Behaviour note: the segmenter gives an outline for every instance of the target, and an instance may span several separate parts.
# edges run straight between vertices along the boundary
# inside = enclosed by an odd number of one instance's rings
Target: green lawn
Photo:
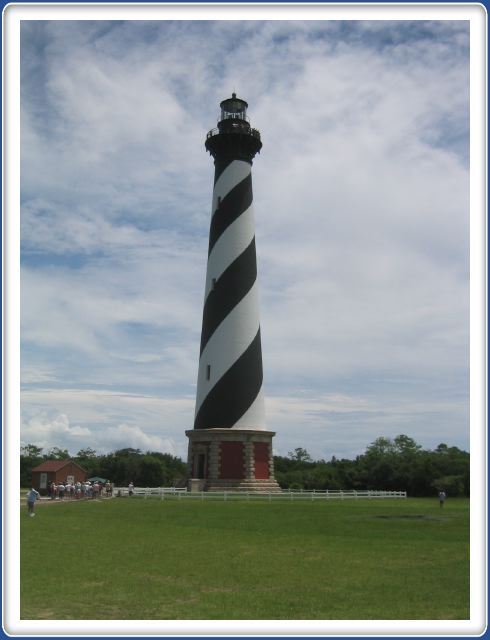
[[[436,499],[334,501],[299,503],[212,502],[115,498],[111,500],[36,506],[36,518],[28,518],[25,506],[21,512],[21,619],[250,619],[469,619],[469,501],[450,499],[441,510]]]

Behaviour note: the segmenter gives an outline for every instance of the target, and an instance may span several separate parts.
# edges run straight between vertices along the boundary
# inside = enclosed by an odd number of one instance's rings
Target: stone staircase
[[[245,480],[213,480],[209,482],[205,488],[205,491],[214,491],[221,492],[225,491],[234,492],[260,492],[267,493],[272,492],[276,493],[282,491],[277,481],[269,479],[270,480],[259,480],[255,479]]]

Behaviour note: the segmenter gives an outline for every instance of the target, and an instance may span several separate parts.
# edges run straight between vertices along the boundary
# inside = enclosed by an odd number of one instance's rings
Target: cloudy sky
[[[252,125],[261,131],[263,149],[254,161],[253,174],[267,422],[276,433],[275,453],[282,454],[304,446],[314,458],[354,457],[377,437],[407,434],[429,449],[442,442],[469,448],[469,22],[454,21],[22,21],[21,32],[21,442],[66,448],[72,453],[89,446],[101,453],[128,446],[186,456],[186,430],[193,424],[214,164],[204,148],[205,133],[216,125],[220,101],[235,92],[248,101]]]

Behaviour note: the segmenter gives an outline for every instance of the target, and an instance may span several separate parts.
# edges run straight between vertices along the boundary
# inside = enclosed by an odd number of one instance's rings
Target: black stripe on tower
[[[244,352],[227,371],[211,390],[201,406],[195,418],[194,429],[217,428],[228,428],[237,422],[251,406],[255,400],[262,386],[263,378],[260,327],[255,337]]]
[[[226,269],[221,275],[208,295],[204,306],[200,353],[202,353],[206,345],[216,329],[232,310],[240,302],[253,286],[257,277],[255,237],[249,245]]]
[[[235,220],[251,206],[253,199],[251,174],[249,174],[241,181],[230,190],[227,195],[223,197],[219,206],[216,210],[212,218],[210,228],[208,256],[221,235]]]

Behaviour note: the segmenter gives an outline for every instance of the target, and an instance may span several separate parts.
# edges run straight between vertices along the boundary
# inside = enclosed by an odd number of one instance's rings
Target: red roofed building
[[[53,482],[57,484],[69,482],[71,484],[78,481],[85,482],[87,473],[80,465],[69,459],[61,460],[48,460],[32,469],[32,487],[37,490],[42,494],[46,494],[48,486]]]

